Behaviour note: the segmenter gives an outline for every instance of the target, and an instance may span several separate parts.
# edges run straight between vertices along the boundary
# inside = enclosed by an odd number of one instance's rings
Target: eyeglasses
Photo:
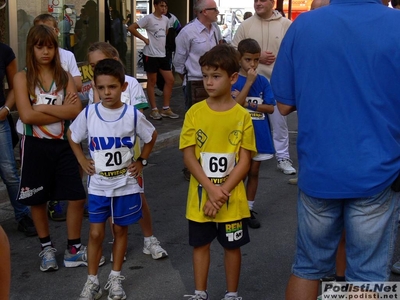
[[[219,12],[218,8],[216,7],[212,8],[206,8],[202,10],[208,11],[212,11]]]

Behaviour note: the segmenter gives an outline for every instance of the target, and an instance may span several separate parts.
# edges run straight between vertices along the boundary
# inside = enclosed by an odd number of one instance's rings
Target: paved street
[[[152,213],[155,234],[169,253],[169,258],[157,261],[141,253],[142,241],[139,225],[130,226],[127,260],[123,267],[123,275],[127,277],[123,284],[129,299],[145,300],[152,299],[164,299],[168,300],[183,299],[184,294],[192,293],[194,288],[192,276],[191,248],[188,244],[187,231],[187,222],[185,218],[185,205],[188,182],[184,180],[181,171],[183,166],[181,152],[175,147],[170,147],[151,155],[150,165],[145,172],[147,197]],[[283,299],[284,289],[290,270],[290,265],[294,251],[295,213],[295,201],[296,187],[286,184],[289,177],[275,170],[275,163],[271,161],[264,164],[262,169],[256,207],[262,227],[256,230],[251,230],[251,243],[243,247],[243,263],[240,292],[244,299]],[[65,222],[51,222],[51,233],[57,249],[57,258],[60,268],[56,273],[42,273],[39,269],[39,256],[40,246],[37,238],[27,238],[16,230],[14,221],[11,219],[1,222],[9,236],[12,249],[12,299],[77,299],[86,279],[86,268],[69,269],[62,267],[63,252],[66,246]],[[221,299],[225,288],[222,249],[216,241],[212,247],[212,265],[210,269],[209,288],[211,299]],[[112,239],[108,233],[103,251],[107,259],[106,264],[100,268],[100,282],[105,285],[111,266],[109,259],[112,246],[106,243]],[[83,243],[87,244],[89,221],[85,219],[82,234]]]
[[[130,226],[127,259],[121,272],[126,278],[123,284],[128,299],[143,300],[171,300],[184,299],[183,295],[193,293],[194,287],[192,271],[192,248],[188,245],[187,222],[185,218],[185,208],[188,182],[184,180],[181,170],[183,168],[182,155],[178,148],[178,135],[182,119],[155,121],[157,129],[160,133],[157,149],[151,156],[145,172],[147,198],[151,209],[155,235],[169,254],[168,258],[157,261],[142,253],[143,238],[138,225]],[[250,229],[251,242],[242,249],[243,258],[239,294],[246,300],[277,300],[284,299],[284,293],[295,249],[296,211],[296,200],[297,186],[288,185],[288,179],[295,177],[286,175],[276,170],[276,160],[270,160],[261,165],[259,190],[256,199],[255,209],[262,224],[260,229]],[[28,238],[16,230],[16,226],[11,209],[4,198],[4,187],[0,207],[0,222],[10,238],[12,257],[12,279],[11,300],[52,300],[77,299],[86,279],[87,271],[85,267],[67,269],[62,266],[63,254],[66,247],[66,222],[50,222],[52,238],[58,251],[57,258],[60,267],[57,272],[44,273],[39,270],[39,259],[40,245],[36,237]],[[222,299],[225,289],[225,281],[223,261],[223,250],[215,240],[212,246],[212,255],[208,289],[212,300]],[[108,229],[104,245],[103,252],[106,257],[106,264],[100,268],[99,278],[103,287],[112,266],[109,259],[111,251],[111,236]],[[289,116],[290,140],[290,148],[295,167],[297,168],[297,159],[295,149],[295,141],[297,133],[296,114]],[[89,222],[85,218],[82,230],[82,242],[87,245]],[[178,113],[184,113],[177,99],[172,106]],[[176,89],[174,94],[178,100],[180,91]],[[393,276],[393,280],[400,281],[400,277]],[[394,258],[399,258],[398,252]],[[105,295],[100,299],[107,299]]]

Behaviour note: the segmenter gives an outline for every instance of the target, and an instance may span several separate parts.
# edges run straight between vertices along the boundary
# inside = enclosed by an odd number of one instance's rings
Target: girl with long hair
[[[84,204],[86,196],[79,173],[78,164],[68,142],[66,134],[70,121],[76,117],[82,109],[82,105],[77,96],[76,88],[71,75],[62,68],[59,55],[57,37],[52,28],[42,25],[36,25],[30,29],[27,39],[26,68],[15,75],[14,82],[16,103],[23,126],[23,133],[21,141],[21,180],[18,201],[31,207],[31,213],[41,244],[42,250],[39,255],[41,259],[40,270],[44,272],[59,269],[54,255],[56,251],[50,237],[46,203],[50,200],[69,200],[67,215],[68,247],[64,254],[64,266],[69,267],[87,265],[86,256],[86,247],[81,245],[80,234],[82,224]]]

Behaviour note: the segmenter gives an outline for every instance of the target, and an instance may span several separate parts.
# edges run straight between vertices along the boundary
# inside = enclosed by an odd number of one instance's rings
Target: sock
[[[52,246],[52,242],[51,241],[50,236],[46,236],[48,237],[40,238],[39,239],[41,244],[42,250],[46,247],[48,246]]]
[[[99,285],[99,283],[98,276],[96,275],[88,275],[88,279],[92,282],[98,285]]]
[[[238,292],[226,292],[225,296],[232,297],[237,297],[238,296]]]
[[[144,243],[147,244],[151,243],[151,239],[153,238],[153,234],[152,236],[146,237],[144,237]]]
[[[163,106],[163,110],[168,110],[169,108],[169,106]]]
[[[253,210],[254,204],[254,200],[248,200],[248,205],[250,210]]]
[[[158,108],[156,107],[151,109],[154,111],[158,110]]]
[[[67,248],[71,254],[75,254],[80,250],[81,246],[81,240],[79,237],[78,239],[74,239],[72,240],[68,239],[67,244]]]
[[[119,276],[120,276],[121,272],[122,271],[117,271],[111,270],[109,277],[114,276],[112,277]]]

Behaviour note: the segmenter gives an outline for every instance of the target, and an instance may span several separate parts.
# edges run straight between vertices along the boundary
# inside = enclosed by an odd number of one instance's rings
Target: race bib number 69
[[[235,165],[235,153],[213,153],[204,152],[200,153],[201,157],[201,163],[203,170],[208,178],[223,178],[229,175],[233,169]]]

